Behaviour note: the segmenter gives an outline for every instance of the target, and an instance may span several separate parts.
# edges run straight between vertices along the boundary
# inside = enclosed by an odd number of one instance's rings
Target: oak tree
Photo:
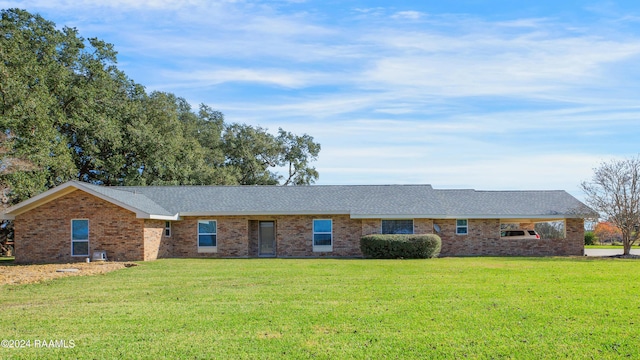
[[[261,127],[225,122],[223,114],[204,105],[194,112],[186,100],[170,93],[160,92],[146,93],[144,86],[135,83],[117,68],[117,53],[112,45],[96,38],[84,39],[75,28],[57,29],[54,23],[20,9],[1,10],[0,36],[0,196],[6,206],[25,199],[71,179],[106,185],[207,185],[230,184],[265,185],[308,185],[316,181],[319,173],[309,164],[317,159],[320,147],[308,134],[299,136],[282,130],[276,135]]]

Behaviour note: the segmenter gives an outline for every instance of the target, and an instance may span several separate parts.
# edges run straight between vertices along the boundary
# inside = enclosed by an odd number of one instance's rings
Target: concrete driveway
[[[588,256],[608,256],[619,255],[623,254],[623,249],[585,249],[585,254]],[[630,254],[635,255],[640,255],[640,249],[634,248],[630,250]]]

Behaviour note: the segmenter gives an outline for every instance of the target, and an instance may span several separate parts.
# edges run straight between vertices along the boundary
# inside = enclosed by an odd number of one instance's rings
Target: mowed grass
[[[443,258],[426,260],[243,259],[174,259],[160,260],[98,276],[72,277],[32,285],[0,286],[0,339],[32,340],[32,348],[0,348],[0,358],[120,358],[179,359],[247,358],[319,358],[323,359],[426,358],[640,358],[640,261],[620,259],[564,258]],[[33,348],[34,339],[74,341],[74,348]]]

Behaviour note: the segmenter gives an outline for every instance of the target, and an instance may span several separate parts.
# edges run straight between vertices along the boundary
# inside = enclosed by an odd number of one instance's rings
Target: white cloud
[[[156,90],[173,92],[195,103],[202,101],[224,112],[228,120],[310,134],[324,146],[317,164],[322,183],[431,183],[440,187],[574,189],[601,160],[638,150],[633,132],[640,118],[640,108],[637,104],[637,81],[640,74],[635,65],[640,55],[640,35],[638,31],[608,27],[609,23],[575,22],[568,26],[556,17],[518,17],[497,21],[469,14],[435,14],[416,7],[406,9],[371,7],[352,9],[323,10],[322,6],[294,4],[299,0],[267,2],[243,1],[150,1],[28,0],[20,2],[0,0],[4,8],[19,6],[59,18],[58,25],[75,25],[84,37],[98,36],[114,43],[121,56],[123,70],[136,81]],[[532,177],[504,171],[505,167],[532,169]]]
[[[170,79],[180,80],[172,86],[175,86],[194,87],[201,87],[212,86],[229,82],[247,82],[269,84],[275,86],[280,86],[290,88],[298,88],[314,84],[323,83],[325,75],[320,73],[306,72],[296,72],[286,71],[277,68],[273,69],[229,68],[230,69],[208,70],[202,70],[186,72],[163,72],[164,76]]]
[[[417,20],[423,17],[424,15],[423,13],[416,11],[401,11],[392,15],[392,18],[396,19]]]
[[[419,91],[448,96],[467,96],[490,95],[523,96],[573,88],[606,80],[606,66],[640,55],[640,41],[625,42],[611,41],[588,37],[568,38],[521,37],[515,38],[498,38],[485,35],[477,35],[467,38],[415,35],[396,34],[384,40],[386,44],[395,44],[397,51],[389,51],[390,55],[380,57],[374,61],[374,66],[365,72],[362,80],[383,87],[419,88]]]

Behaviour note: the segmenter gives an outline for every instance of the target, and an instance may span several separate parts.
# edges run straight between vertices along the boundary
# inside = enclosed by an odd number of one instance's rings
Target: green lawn
[[[279,259],[206,260],[182,259],[161,260],[99,276],[71,277],[32,285],[0,286],[0,339],[31,340],[31,348],[12,349],[0,348],[0,358],[147,358],[151,359],[174,358],[207,359],[220,358],[368,358],[517,358],[640,358],[640,261],[619,259],[568,258],[443,258],[427,260],[379,260]],[[34,348],[36,341],[66,340],[69,348]]]

